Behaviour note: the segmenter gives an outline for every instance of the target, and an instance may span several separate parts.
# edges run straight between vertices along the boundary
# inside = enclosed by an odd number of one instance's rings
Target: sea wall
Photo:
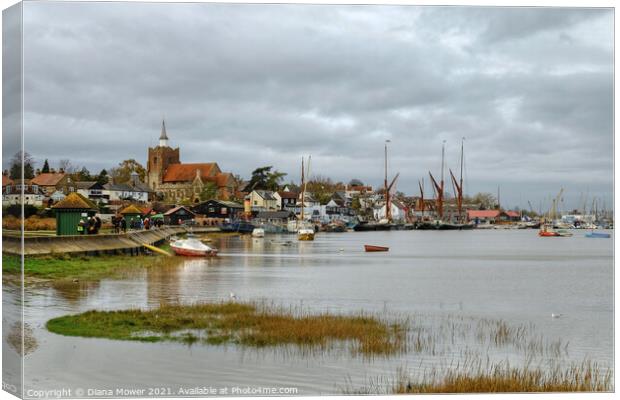
[[[123,253],[137,254],[144,251],[143,244],[155,245],[160,243],[171,236],[187,232],[187,228],[181,227],[164,227],[159,229],[135,231],[119,234],[78,235],[74,236],[25,236],[24,241],[24,255],[42,255],[58,253],[84,253],[89,255]],[[20,237],[12,235],[2,235],[3,252],[14,254],[21,254]],[[196,233],[217,232],[220,228],[212,227],[197,227],[192,230]]]

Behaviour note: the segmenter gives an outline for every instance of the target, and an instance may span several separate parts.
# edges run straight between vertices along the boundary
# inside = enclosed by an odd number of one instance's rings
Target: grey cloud
[[[247,177],[255,166],[271,164],[298,180],[300,155],[312,153],[314,172],[348,182],[354,176],[377,186],[382,180],[382,145],[390,137],[391,171],[401,171],[400,190],[417,193],[417,180],[439,171],[441,142],[447,139],[449,167],[457,167],[460,138],[466,137],[468,187],[471,191],[492,190],[505,181],[506,201],[523,206],[524,196],[543,198],[563,186],[574,192],[585,191],[588,184],[611,200],[613,155],[611,150],[612,132],[613,43],[591,35],[612,35],[613,12],[605,9],[581,9],[359,6],[249,5],[136,3],[27,3],[25,11],[26,131],[27,149],[39,159],[56,160],[69,157],[95,171],[131,157],[144,161],[147,146],[155,144],[161,118],[165,115],[172,143],[181,147],[182,161],[217,161],[223,168]],[[43,140],[52,131],[56,141]]]

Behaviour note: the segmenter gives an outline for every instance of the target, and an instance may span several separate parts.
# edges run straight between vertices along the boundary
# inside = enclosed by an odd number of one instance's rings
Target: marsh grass
[[[340,315],[326,313],[312,314],[299,309],[295,310],[255,303],[222,302],[218,303],[201,303],[190,305],[161,305],[157,310],[92,311],[53,319],[47,322],[48,330],[61,335],[105,338],[121,340],[158,341],[176,341],[193,344],[199,341],[212,345],[230,343],[256,348],[272,346],[293,345],[303,348],[328,350],[337,342],[347,343],[353,355],[371,356],[392,355],[407,351],[407,321],[388,322],[370,314]],[[186,332],[190,330],[201,330],[206,334],[200,337]]]
[[[569,392],[608,392],[613,390],[613,376],[610,370],[602,370],[597,364],[587,360],[567,365],[554,364],[549,368],[533,367],[529,365],[514,368],[506,362],[492,363],[488,360],[484,363],[478,358],[474,357],[463,362],[457,362],[443,368],[428,368],[411,375],[402,368],[398,369],[395,377],[391,378],[383,376],[368,379],[367,385],[356,388],[349,377],[341,391],[346,394],[382,394],[465,393],[512,393]]]
[[[391,392],[399,394],[426,393],[487,393],[546,392],[603,392],[610,391],[612,386],[612,372],[602,372],[597,365],[590,362],[583,362],[565,367],[557,366],[549,370],[527,367],[511,367],[507,364],[496,364],[487,369],[469,370],[450,370],[439,377],[436,373],[427,374],[423,380],[413,380],[403,375],[400,376],[395,385],[391,386]]]
[[[26,277],[31,277],[50,280],[68,280],[68,282],[58,282],[59,285],[70,285],[71,280],[96,280],[106,277],[122,276],[126,271],[157,266],[164,266],[181,262],[175,257],[170,258],[166,257],[141,255],[140,256],[116,255],[87,256],[79,255],[72,256],[66,253],[43,256],[27,256],[24,260],[24,273]],[[21,266],[20,257],[3,253],[2,258],[2,265],[3,273],[16,276],[21,274]]]

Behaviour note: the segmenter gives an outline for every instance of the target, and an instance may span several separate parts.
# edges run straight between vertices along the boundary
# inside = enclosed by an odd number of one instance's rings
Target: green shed
[[[142,210],[140,210],[137,206],[133,205],[128,205],[130,206],[125,207],[120,213],[124,218],[127,224],[127,227],[130,227],[130,223],[133,218],[134,222],[136,220],[141,219],[142,214]]]
[[[52,206],[56,216],[56,233],[58,236],[73,235],[78,235],[78,225],[81,219],[93,216],[97,211],[97,205],[79,193],[73,192],[68,195],[62,200]]]

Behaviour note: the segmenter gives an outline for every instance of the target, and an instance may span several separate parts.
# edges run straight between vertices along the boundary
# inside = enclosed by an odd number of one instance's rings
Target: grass
[[[521,393],[566,392],[613,392],[613,374],[611,370],[603,371],[594,363],[586,360],[579,363],[563,364],[552,362],[548,368],[526,366],[522,367],[512,367],[506,362],[492,363],[488,362],[484,368],[477,362],[467,362],[463,365],[452,365],[446,369],[428,368],[409,375],[400,367],[395,378],[377,377],[369,379],[366,385],[356,388],[349,378],[341,390],[343,394],[370,395],[413,394],[448,394],[471,393]]]
[[[392,387],[393,393],[400,394],[429,393],[493,393],[540,392],[601,392],[610,391],[612,386],[612,376],[610,372],[602,374],[597,366],[587,362],[579,364],[574,364],[564,368],[558,367],[546,372],[537,368],[512,368],[507,365],[496,365],[485,371],[449,371],[440,380],[427,379],[427,382],[416,382],[403,377]]]
[[[111,275],[129,267],[134,268],[148,267],[173,261],[165,257],[141,255],[137,256],[122,255],[96,256],[71,256],[67,254],[59,254],[44,256],[26,256],[24,262],[24,273],[26,277],[53,280],[67,279],[94,280]],[[2,253],[2,269],[4,274],[15,275],[21,274],[20,256]]]
[[[145,341],[176,341],[191,343],[199,341],[213,345],[229,343],[258,348],[270,346],[293,345],[308,349],[314,348],[328,349],[336,342],[350,343],[350,351],[355,355],[390,355],[406,351],[406,323],[389,323],[373,316],[362,314],[346,316],[326,313],[311,314],[251,303],[222,302],[218,303],[200,303],[192,305],[163,305],[154,310],[89,311],[81,314],[58,317],[47,322],[48,331],[62,335]],[[206,336],[199,337],[188,331],[203,331]]]

